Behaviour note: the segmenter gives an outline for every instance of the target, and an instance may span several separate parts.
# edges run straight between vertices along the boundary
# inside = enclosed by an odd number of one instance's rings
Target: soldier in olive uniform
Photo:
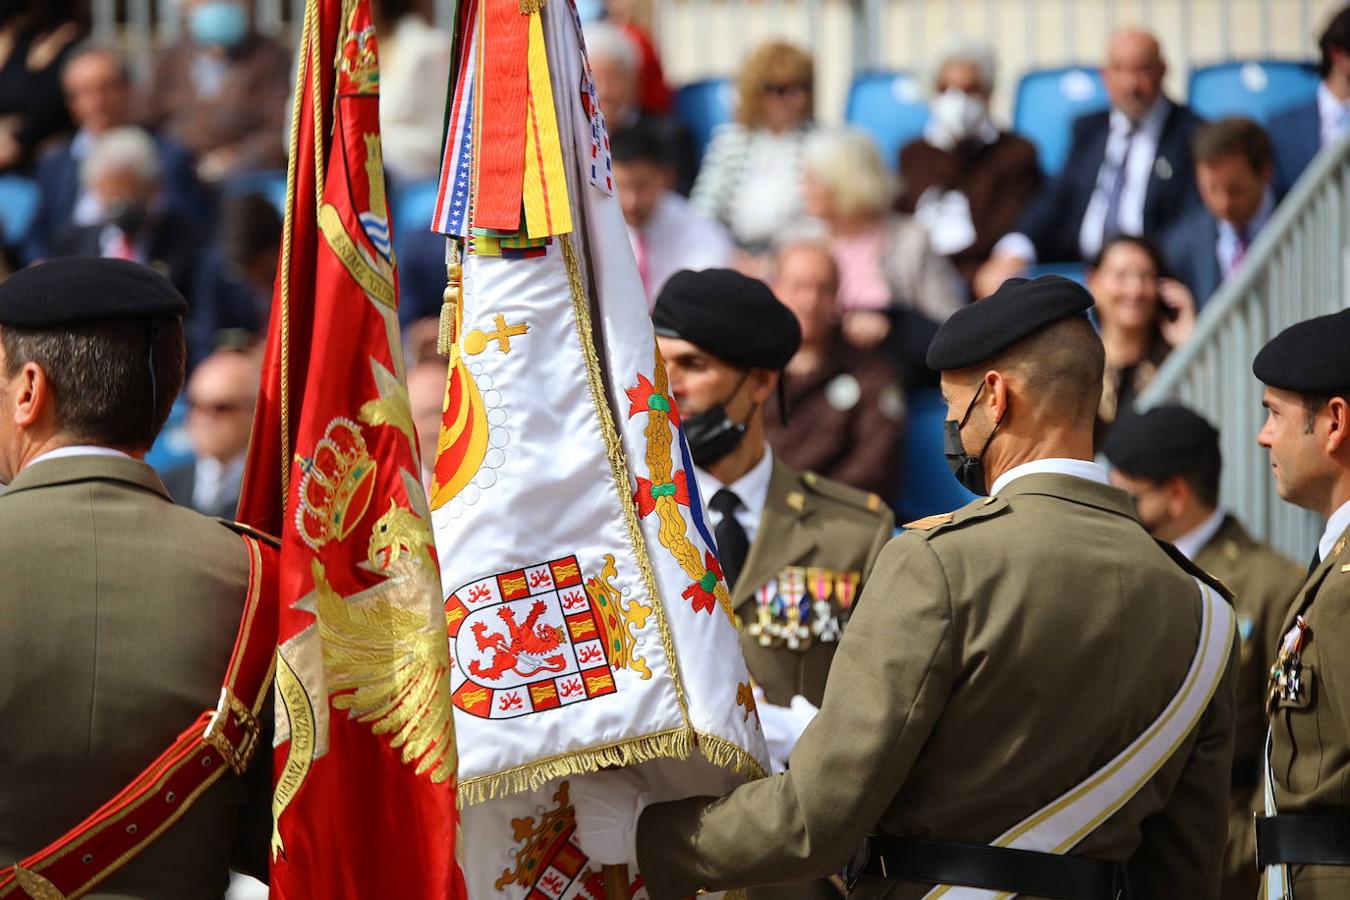
[[[1225,860],[1223,900],[1252,900],[1258,889],[1252,814],[1262,808],[1260,777],[1267,729],[1265,708],[1267,675],[1274,660],[1281,622],[1305,575],[1298,565],[1250,536],[1238,520],[1219,504],[1221,465],[1218,431],[1195,411],[1179,406],[1164,406],[1116,420],[1103,449],[1112,466],[1111,481],[1132,495],[1139,518],[1154,537],[1172,542],[1177,549],[1232,590],[1241,642],[1235,715],[1236,727],[1228,848]]]
[[[894,530],[893,515],[879,497],[784,465],[764,441],[764,404],[776,388],[779,371],[801,342],[798,322],[763,283],[726,269],[677,273],[660,292],[652,318],[695,465],[696,480],[712,524],[720,558],[743,627],[742,646],[751,675],[762,692],[760,719],[773,756],[780,764],[821,701],[830,664],[848,616],[877,555]],[[822,884],[773,897],[839,896]]]
[[[1262,402],[1269,414],[1257,440],[1268,450],[1277,490],[1283,500],[1317,513],[1327,521],[1304,584],[1283,618],[1268,694],[1270,733],[1266,771],[1266,817],[1256,820],[1257,863],[1262,870],[1262,895],[1268,899],[1328,900],[1350,896],[1350,679],[1350,453],[1350,316],[1349,310],[1295,324],[1270,341],[1255,358],[1253,372],[1266,386]]]
[[[836,656],[821,709],[795,748],[787,772],[744,785],[721,799],[696,798],[644,808],[639,786],[622,769],[573,780],[578,841],[595,861],[622,859],[635,839],[638,862],[654,900],[816,876],[849,865],[855,897],[918,898],[937,885],[1088,899],[1217,896],[1226,835],[1237,636],[1233,614],[1219,587],[1140,527],[1127,498],[1092,460],[1094,414],[1100,391],[1104,350],[1085,315],[1093,300],[1078,284],[1050,276],[1009,281],[993,295],[954,314],[940,329],[927,354],[950,406],[948,459],[964,484],[989,495],[957,511],[916,523],[883,550]]]
[[[142,459],[165,420],[184,379],[183,299],[160,274],[133,262],[92,258],[45,263],[17,273],[0,285],[0,480],[9,486],[0,496],[0,738],[0,870],[53,844],[131,782],[207,710],[216,708],[250,578],[249,552],[239,535],[219,522],[174,504],[154,471]],[[232,866],[266,879],[270,814],[270,752],[263,751],[243,777],[228,772],[200,796],[164,798],[189,808],[149,846],[95,887],[88,897],[221,898]],[[90,873],[117,863],[86,854]],[[270,726],[258,743],[270,749]]]

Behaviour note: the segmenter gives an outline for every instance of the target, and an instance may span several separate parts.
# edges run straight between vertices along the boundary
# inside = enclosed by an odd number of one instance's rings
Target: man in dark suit
[[[256,354],[248,351],[222,350],[205,359],[193,372],[188,382],[186,394],[189,410],[185,426],[195,457],[189,462],[163,474],[164,484],[175,501],[209,516],[234,520],[236,511],[260,378],[260,367]]]
[[[1322,148],[1334,142],[1343,132],[1350,119],[1350,6],[1335,15],[1319,39],[1321,81],[1318,86],[1316,100],[1292,108],[1270,118],[1270,128],[1275,147],[1277,184],[1283,192],[1290,189],[1303,171]]]
[[[96,224],[102,211],[96,197],[81,185],[80,166],[102,135],[131,123],[132,88],[124,60],[113,49],[92,45],[74,51],[62,69],[62,85],[66,100],[78,129],[74,136],[57,144],[37,164],[34,175],[40,189],[40,203],[23,254],[29,263],[49,254],[53,236],[74,226]],[[160,135],[152,135],[160,158],[166,205],[185,216],[203,218],[209,213],[206,195],[195,175],[191,155],[184,147]]]
[[[998,242],[991,258],[977,273],[974,284],[976,297],[991,294],[1006,279],[1039,262],[1060,262],[1093,258],[1105,238],[1118,233],[1139,234],[1160,232],[1199,204],[1188,140],[1201,120],[1187,108],[1161,94],[1166,68],[1157,39],[1145,30],[1123,30],[1113,36],[1102,73],[1112,108],[1084,116],[1073,122],[1073,137],[1065,169],[1038,194],[1021,216],[1016,231]]]
[[[1172,274],[1187,285],[1200,309],[1227,278],[1234,274],[1242,264],[1253,241],[1268,222],[1278,200],[1273,186],[1274,166],[1270,139],[1262,127],[1250,119],[1234,117],[1201,126],[1195,133],[1192,143],[1198,188],[1204,203],[1167,230],[1161,243]]]

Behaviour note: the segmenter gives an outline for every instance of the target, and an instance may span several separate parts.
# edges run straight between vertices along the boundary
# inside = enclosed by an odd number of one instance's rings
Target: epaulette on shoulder
[[[930,539],[937,534],[998,515],[1010,508],[1006,500],[999,497],[988,497],[976,500],[954,511],[930,516],[905,524],[903,530],[921,532],[926,539]]]
[[[254,538],[276,549],[280,549],[281,545],[280,539],[243,523],[219,517],[218,522],[236,533]]]
[[[1234,595],[1226,585],[1216,577],[1187,557],[1171,543],[1167,541],[1155,539],[1159,547],[1179,566],[1190,575],[1198,578],[1215,590],[1231,604],[1234,599]]]
[[[813,472],[804,472],[801,477],[802,483],[813,493],[841,503],[871,512],[877,512],[885,508],[885,501],[877,494],[859,489],[818,475]]]

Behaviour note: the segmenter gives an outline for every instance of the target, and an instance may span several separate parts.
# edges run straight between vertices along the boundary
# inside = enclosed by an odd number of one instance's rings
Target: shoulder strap
[[[1266,900],[1291,900],[1291,881],[1288,864],[1268,864],[1261,873],[1261,879],[1264,885]],[[1264,750],[1263,781],[1263,803],[1265,816],[1275,816],[1278,812],[1275,796],[1275,787],[1273,775],[1270,766],[1270,758],[1272,742],[1272,734],[1268,727]]]
[[[0,868],[0,898],[30,897],[38,900],[78,898],[129,861],[178,820],[195,800],[229,769],[240,775],[248,768],[262,731],[257,717],[271,683],[275,658],[275,638],[278,607],[277,551],[247,534],[241,534],[249,559],[248,589],[233,651],[223,679],[219,703],[214,710],[204,711],[156,760],[117,795],[54,842],[10,867]]]
[[[1157,718],[1138,738],[1098,771],[991,842],[994,846],[1056,854],[1067,853],[1122,807],[1154,776],[1196,727],[1225,674],[1233,642],[1235,615],[1226,599],[1197,577],[1203,607],[1200,637],[1189,670],[1171,701]],[[926,898],[945,897],[951,900],[983,900],[997,896],[994,891],[942,886],[929,893]]]

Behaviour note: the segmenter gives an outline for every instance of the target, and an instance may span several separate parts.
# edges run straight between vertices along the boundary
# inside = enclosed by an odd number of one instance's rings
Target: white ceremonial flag
[[[459,17],[458,70],[453,89],[437,228],[450,236],[450,279],[442,338],[451,363],[432,492],[432,513],[445,596],[469,896],[601,898],[599,872],[572,843],[568,777],[610,766],[638,766],[653,801],[722,793],[767,770],[767,756],[729,600],[648,316],[646,299],[609,177],[608,143],[582,46],[579,22],[570,1],[466,0]],[[513,166],[519,136],[510,130],[521,108],[525,164]],[[522,211],[515,231],[503,226],[515,202]],[[634,896],[646,896],[633,860]]]

